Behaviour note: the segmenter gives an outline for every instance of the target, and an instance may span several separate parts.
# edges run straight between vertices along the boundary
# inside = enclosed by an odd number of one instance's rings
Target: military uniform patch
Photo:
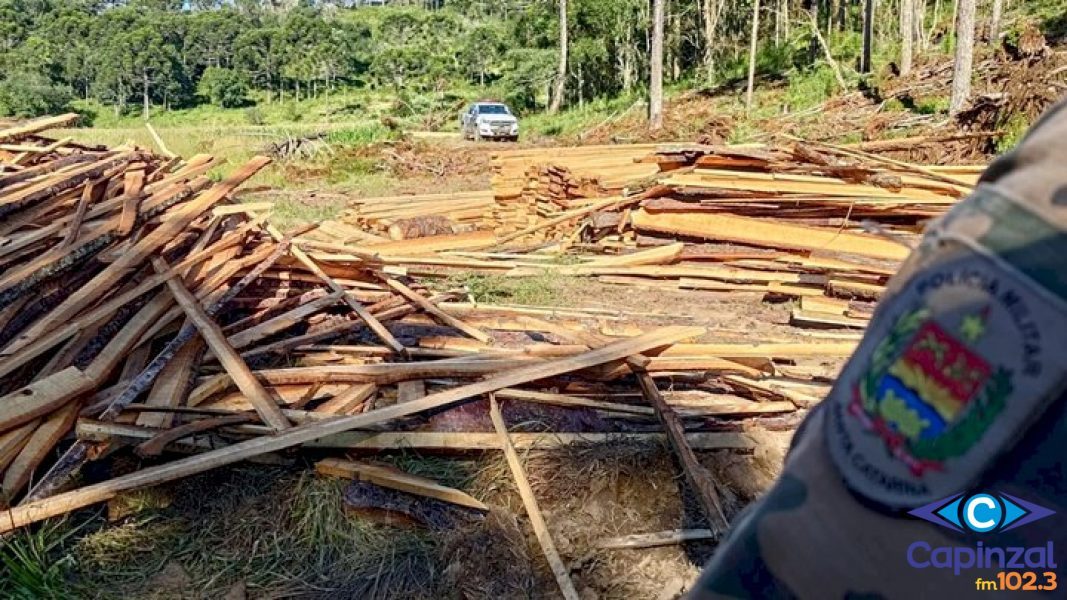
[[[882,304],[861,346],[845,368],[827,400],[826,435],[830,451],[850,488],[874,500],[893,507],[915,507],[958,492],[971,484],[1004,452],[1063,390],[1067,367],[1067,340],[1049,335],[1067,316],[1064,304],[1015,270],[960,244],[951,244],[936,253],[892,298]]]

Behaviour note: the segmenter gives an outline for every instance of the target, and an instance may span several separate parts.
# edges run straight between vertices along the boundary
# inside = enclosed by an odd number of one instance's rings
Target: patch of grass
[[[544,113],[536,113],[521,117],[521,125],[524,132],[547,137],[564,137],[576,135],[609,119],[621,114],[632,106],[640,97],[636,95],[622,95],[614,98],[603,98],[590,101],[581,106],[573,106],[555,115]]]
[[[925,97],[916,101],[915,106],[915,111],[921,114],[943,114],[948,112],[949,106],[950,98],[946,96],[932,96],[930,97]]]
[[[821,65],[817,68],[794,73],[789,78],[786,94],[787,101],[792,110],[801,110],[821,104],[832,96],[838,89],[835,75],[831,67],[827,65]]]
[[[274,202],[274,206],[269,221],[284,230],[310,223],[318,223],[335,218],[344,208],[345,202],[341,199],[313,203],[301,197],[285,197]]]
[[[495,275],[480,275],[464,274],[447,278],[444,282],[447,287],[464,287],[477,303],[504,303],[534,305],[557,305],[560,301],[564,286],[568,284],[568,279],[550,271],[546,270],[536,275],[527,277],[507,277]]]
[[[50,520],[33,529],[20,530],[0,545],[0,597],[16,599],[42,599],[67,597],[69,590],[68,578],[74,567],[74,559],[65,550],[65,546],[78,531],[65,520]]]
[[[1002,154],[1011,150],[1021,141],[1031,124],[1025,114],[1016,114],[1011,117],[1002,129],[1004,130],[1004,134],[997,139],[996,146],[998,154]]]
[[[183,534],[188,533],[180,522],[162,518],[157,514],[141,514],[121,524],[100,529],[81,538],[73,547],[71,555],[76,558],[79,571],[93,573],[95,577],[105,577],[114,581],[136,581],[146,573],[161,570],[170,558],[172,553],[181,547]],[[159,551],[167,547],[171,551]]]

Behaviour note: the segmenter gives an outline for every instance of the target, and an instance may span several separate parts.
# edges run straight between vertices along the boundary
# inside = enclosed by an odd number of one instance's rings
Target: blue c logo
[[[998,500],[992,496],[983,493],[972,497],[964,504],[962,518],[964,524],[973,531],[980,532],[985,532],[993,530],[1000,524],[1004,512]]]
[[[911,515],[959,532],[969,531],[979,533],[1006,531],[1055,514],[1055,511],[1004,493],[978,493],[970,496],[962,494],[934,502],[908,512]]]

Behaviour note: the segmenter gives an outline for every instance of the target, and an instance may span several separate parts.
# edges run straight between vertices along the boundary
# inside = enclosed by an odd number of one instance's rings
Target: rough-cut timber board
[[[4,474],[2,489],[4,500],[8,501],[28,483],[34,470],[45,458],[59,440],[68,433],[76,418],[80,407],[76,400],[61,408],[43,420],[42,424],[34,431],[14,461]]]
[[[603,257],[592,260],[584,266],[627,266],[667,264],[672,263],[679,259],[684,249],[685,243],[679,242],[623,255]]]
[[[840,327],[865,328],[869,323],[868,319],[855,318],[837,314],[804,310],[798,309],[794,309],[791,313],[790,323],[794,325],[803,326]]]
[[[372,383],[366,383],[364,384],[354,384],[316,408],[314,412],[329,414],[348,414],[355,408],[373,396],[377,391],[377,386]]]
[[[602,549],[624,549],[643,548],[673,545],[689,541],[708,540],[717,539],[717,535],[709,529],[694,529],[690,530],[680,529],[643,534],[635,534],[611,538],[606,538],[599,541],[596,546]]]
[[[78,395],[92,388],[93,382],[81,370],[72,366],[30,384],[0,398],[0,432],[9,430],[55,410]]]
[[[304,444],[308,448],[340,448],[353,450],[384,451],[409,449],[431,451],[493,451],[501,449],[496,433],[474,432],[374,432],[352,431],[333,435]],[[666,444],[666,436],[661,433],[564,433],[511,433],[510,437],[516,448],[522,450],[552,450],[576,444],[623,443],[646,444]],[[135,426],[82,419],[77,422],[76,434],[79,438],[94,441],[105,441],[116,438],[134,442],[152,438],[159,430]],[[739,432],[686,432],[686,440],[694,450],[754,450],[758,442],[747,434]],[[217,448],[218,440],[193,439],[185,442],[207,450]],[[299,422],[301,411],[287,411],[287,416]],[[317,416],[316,421],[335,418],[314,413],[304,413]],[[251,426],[245,426],[243,430],[248,431]]]
[[[728,526],[722,507],[716,484],[710,472],[700,464],[686,438],[684,427],[679,417],[665,401],[658,390],[654,381],[643,368],[648,359],[637,357],[630,362],[635,376],[645,398],[655,411],[686,477],[703,508],[713,531],[719,534],[724,533]]]
[[[316,473],[329,476],[366,481],[384,487],[439,500],[487,512],[489,508],[482,502],[460,490],[439,484],[429,479],[406,473],[392,466],[334,458],[328,458],[315,463]]]
[[[407,240],[401,240],[362,246],[354,250],[381,255],[413,255],[434,253],[449,250],[458,250],[480,248],[493,245],[496,241],[496,235],[491,231],[476,231],[467,233],[426,237]]]
[[[172,407],[179,406],[186,396],[191,382],[191,374],[204,346],[202,339],[198,337],[185,344],[159,374],[144,403],[149,406]],[[170,427],[173,421],[174,413],[158,412],[144,412],[138,416],[136,423],[141,426],[161,428]]]
[[[0,533],[109,499],[121,492],[175,480],[267,453],[273,452],[358,428],[364,428],[435,409],[444,408],[486,393],[599,365],[704,334],[704,329],[697,327],[668,327],[633,339],[619,341],[579,356],[565,358],[515,369],[478,382],[435,393],[415,401],[399,404],[358,415],[341,417],[288,429],[272,436],[257,438],[203,454],[150,468],[16,507],[0,515]]]
[[[290,428],[290,424],[280,411],[275,401],[254,375],[235,350],[229,344],[217,323],[207,315],[197,299],[177,278],[169,278],[166,283],[174,297],[186,314],[187,318],[194,323],[207,344],[236,385],[252,403],[263,422],[280,431]],[[152,260],[157,272],[161,273],[169,271],[169,266],[160,257]]]
[[[397,280],[391,278],[386,280],[386,284],[391,288],[423,310],[437,319],[444,325],[452,327],[481,342],[488,343],[492,341],[491,337],[484,332],[443,311],[434,303]]]
[[[170,241],[192,221],[232,192],[239,185],[270,163],[270,159],[256,156],[227,179],[196,198],[178,207],[160,226],[143,238],[132,248],[102,271],[88,283],[74,292],[44,318],[35,323],[23,336],[35,337],[67,322],[97,299],[108,292],[134,268],[160,247]]]
[[[505,456],[536,537],[564,597],[568,600],[578,600],[579,597],[570,578],[569,572],[558,553],[520,459],[516,450],[510,441],[508,431],[496,399],[490,394],[490,416],[502,446]]]
[[[665,213],[652,214],[642,209],[632,213],[631,219],[635,228],[639,230],[677,234],[701,238],[734,242],[764,247],[804,250],[833,251],[883,259],[904,260],[911,251],[902,245],[870,235],[864,235],[828,229],[781,223],[763,219],[721,214]]]
[[[68,113],[61,115],[41,118],[0,130],[0,142],[9,142],[28,135],[68,125],[78,120],[81,116],[76,113]]]

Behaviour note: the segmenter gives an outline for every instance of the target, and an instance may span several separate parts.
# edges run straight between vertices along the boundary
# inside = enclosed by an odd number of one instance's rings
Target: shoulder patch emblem
[[[1067,373],[1067,336],[1053,334],[1067,324],[1067,310],[1025,278],[974,252],[948,252],[903,285],[898,293],[881,306],[863,342],[840,375],[827,400],[826,436],[829,449],[849,488],[873,500],[892,507],[916,507],[961,491],[975,482],[997,457],[1007,450],[1063,391]]]
[[[863,423],[864,427],[881,437],[894,456],[906,463],[914,476],[921,476],[927,469],[942,470],[944,459],[961,455],[972,447],[1000,413],[1011,390],[1012,373],[1001,366],[995,367],[935,321],[928,319],[928,310],[916,309],[901,316],[876,348],[871,366],[860,382],[854,387],[849,412]],[[973,343],[984,333],[986,315],[978,313],[962,317],[958,335]]]

